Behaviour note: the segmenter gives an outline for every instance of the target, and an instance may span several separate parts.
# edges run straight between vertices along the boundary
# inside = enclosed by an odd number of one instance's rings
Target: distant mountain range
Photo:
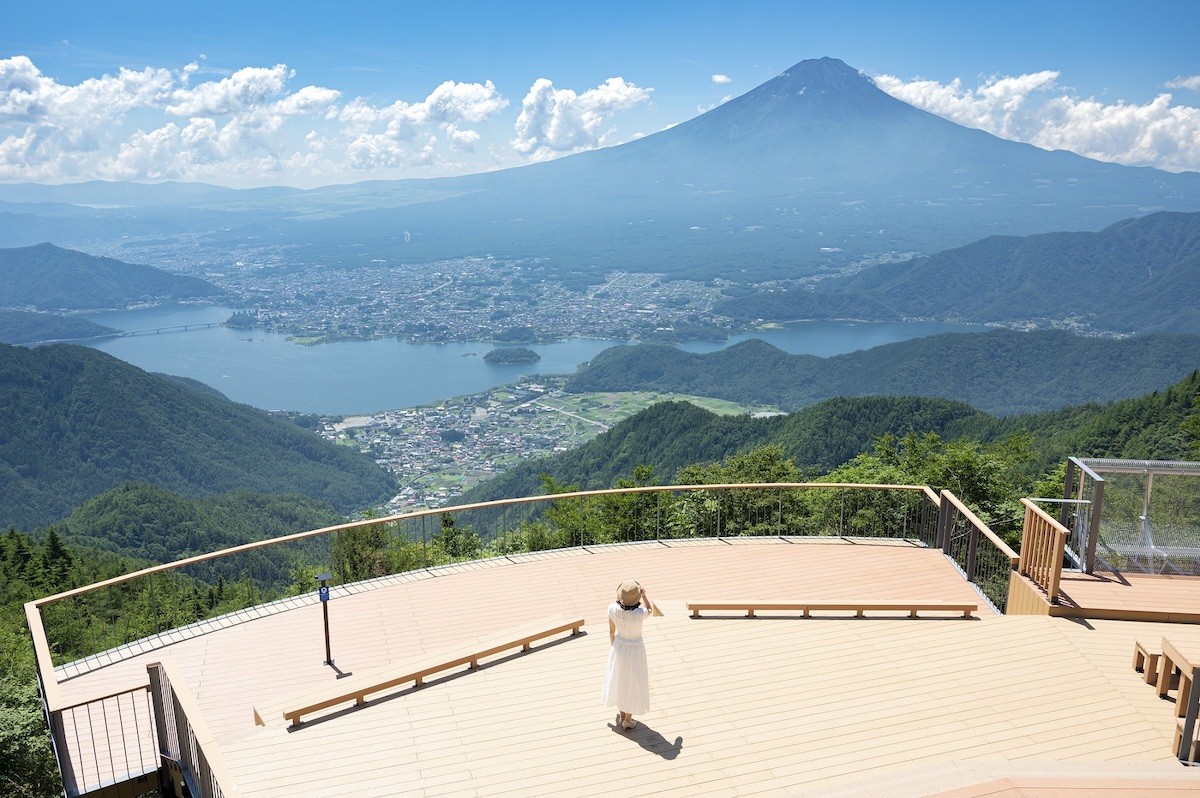
[[[1050,410],[1087,401],[1107,401],[1134,396],[1171,384],[1200,366],[1200,336],[1159,334],[1120,339],[1083,337],[1060,331],[1022,332],[998,330],[986,333],[950,333],[905,341],[826,358],[788,354],[756,338],[708,354],[693,354],[668,346],[649,344],[614,347],[601,352],[567,381],[567,390],[575,392],[649,390],[707,396],[795,410],[835,396],[914,395],[960,400],[987,412],[1004,415]]]
[[[995,236],[959,248],[906,262],[869,267],[851,278],[822,280],[813,290],[780,290],[759,292],[722,303],[717,312],[744,320],[760,318],[781,321],[800,319],[862,318],[881,320],[915,317],[953,318],[984,323],[1047,323],[1070,319],[1094,329],[1126,333],[1156,331],[1200,333],[1200,213],[1159,213],[1116,223],[1098,232],[1049,233],[1025,237]]]
[[[215,390],[190,380],[149,373],[90,348],[59,344],[28,349],[0,344],[0,517],[0,529],[12,525],[26,530],[64,518],[87,499],[132,480],[149,483],[187,497],[203,497],[242,489],[271,494],[303,494],[345,513],[381,503],[395,494],[392,477],[359,452],[323,440],[311,432],[255,408],[229,401]]]
[[[612,269],[664,273],[670,277],[706,280],[717,277],[741,283],[800,277],[889,253],[932,253],[998,234],[1024,235],[1062,230],[1096,230],[1124,218],[1159,210],[1200,211],[1200,176],[1102,163],[1062,151],[1049,152],[955,124],[890,97],[859,71],[834,58],[803,61],[772,80],[694,119],[627,144],[499,172],[430,180],[376,181],[304,191],[280,188],[237,191],[192,185],[0,186],[0,244],[21,243],[29,234],[66,244],[198,232],[195,240],[210,250],[271,241],[288,241],[293,263],[365,264],[372,259],[417,262],[472,255],[543,258],[563,272],[595,278]]]
[[[219,297],[223,292],[214,285],[193,277],[174,275],[153,267],[130,264],[110,258],[93,256],[45,243],[33,246],[0,250],[0,308],[20,309],[29,308],[43,311],[124,308],[134,304]]]

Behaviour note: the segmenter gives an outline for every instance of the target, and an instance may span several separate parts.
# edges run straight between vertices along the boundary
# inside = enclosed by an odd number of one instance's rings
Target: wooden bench
[[[303,717],[353,700],[356,706],[365,705],[368,695],[385,691],[411,682],[414,687],[421,687],[429,676],[466,665],[468,670],[478,669],[480,660],[519,647],[526,653],[535,641],[568,631],[572,637],[578,635],[585,622],[582,617],[567,621],[560,616],[554,616],[538,623],[507,631],[503,634],[448,651],[385,667],[371,672],[349,677],[326,688],[289,699],[282,703],[282,717],[294,728],[300,727]],[[269,709],[254,708],[255,724],[266,725],[266,719],[279,709],[279,704]]]
[[[1169,691],[1171,679],[1175,672],[1179,672],[1178,694],[1175,711],[1176,717],[1183,717],[1190,699],[1194,680],[1200,667],[1192,662],[1170,641],[1164,637],[1162,643],[1161,665],[1158,674],[1158,696],[1165,697]]]
[[[1144,673],[1144,680],[1146,684],[1155,684],[1159,678],[1158,668],[1161,652],[1150,647],[1150,645],[1141,640],[1135,640],[1133,659],[1133,670]]]
[[[805,618],[811,617],[812,611],[853,611],[859,619],[868,611],[906,612],[915,619],[920,611],[939,611],[961,613],[963,618],[969,618],[977,609],[977,604],[940,601],[874,601],[828,600],[807,601],[793,600],[692,600],[685,603],[694,618],[699,618],[701,610],[726,611],[744,611],[747,618],[753,618],[758,611],[783,611],[802,612]]]

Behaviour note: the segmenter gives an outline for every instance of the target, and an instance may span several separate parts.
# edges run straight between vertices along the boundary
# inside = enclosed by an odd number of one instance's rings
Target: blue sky
[[[23,3],[7,10],[0,32],[0,181],[60,182],[87,179],[191,179],[230,185],[309,185],[379,178],[424,177],[514,166],[651,134],[750,89],[803,59],[832,55],[863,71],[899,98],[957,121],[1041,146],[1066,148],[1109,161],[1200,171],[1200,5],[1193,2],[896,2],[419,3]]]

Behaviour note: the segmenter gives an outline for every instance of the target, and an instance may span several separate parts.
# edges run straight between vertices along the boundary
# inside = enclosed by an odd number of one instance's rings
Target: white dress
[[[609,608],[608,617],[615,625],[616,633],[609,654],[605,679],[601,697],[606,706],[616,706],[620,711],[632,714],[643,714],[649,710],[649,681],[646,651],[642,637],[642,625],[651,612],[640,606],[633,610],[623,610],[619,604],[614,602]]]

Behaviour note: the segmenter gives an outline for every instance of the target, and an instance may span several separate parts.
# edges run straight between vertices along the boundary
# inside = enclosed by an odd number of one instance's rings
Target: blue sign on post
[[[328,586],[321,585],[318,590],[319,594],[319,598],[321,602],[328,602],[330,597],[330,590]]]

